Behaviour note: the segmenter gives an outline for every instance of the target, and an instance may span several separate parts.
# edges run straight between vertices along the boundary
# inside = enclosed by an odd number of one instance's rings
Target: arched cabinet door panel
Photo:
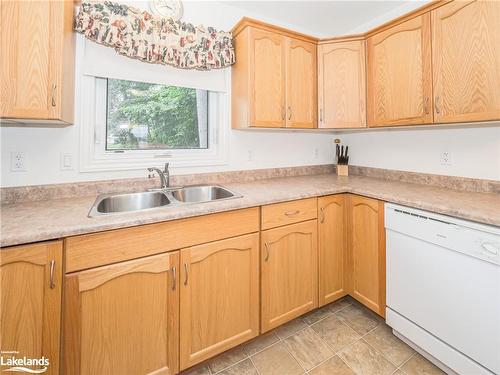
[[[218,241],[181,250],[180,295],[180,366],[182,370],[231,348],[258,335],[259,327],[259,233],[246,235]]]
[[[423,14],[372,36],[367,39],[368,63],[368,127],[420,124],[433,123],[432,104],[431,42],[430,14]]]
[[[168,375],[178,373],[178,337],[179,287],[178,272],[179,252],[170,252],[96,268],[66,275],[65,280],[63,356],[65,374],[143,374]]]
[[[345,222],[346,216],[346,207],[345,194],[339,194],[318,198],[318,217],[319,279],[319,305],[322,306],[332,302],[346,295],[347,291],[346,278],[350,276],[346,273],[347,250],[347,235]]]
[[[500,119],[500,1],[455,1],[447,4],[432,11],[432,45],[434,100],[434,121],[440,123],[496,120]]]
[[[348,222],[349,266],[352,277],[350,283],[351,295],[366,306],[380,315],[385,317],[385,239],[384,216],[384,203],[378,200],[355,195],[348,195]]]
[[[250,46],[249,50],[250,56],[250,79],[249,84],[251,88],[250,121],[251,125],[257,127],[285,127],[286,123],[286,58],[285,54],[286,46],[286,38],[278,34],[253,28],[250,28]]]
[[[287,38],[287,93],[286,126],[292,128],[316,128],[317,120],[317,58],[316,45],[291,38]]]
[[[267,230],[262,232],[261,243],[261,331],[265,332],[299,316],[313,309],[318,306],[317,271],[317,219]]]
[[[366,75],[365,52],[365,40],[321,44],[318,48],[318,76],[319,128],[361,128],[366,127]]]
[[[0,262],[0,283],[1,291],[0,318],[1,324],[0,335],[1,349],[5,351],[14,351],[18,352],[14,357],[40,358],[45,357],[49,362],[45,374],[55,375],[59,373],[60,323],[61,309],[62,271],[62,241],[53,241],[39,244],[18,246],[1,249]],[[6,362],[9,354],[2,354]]]

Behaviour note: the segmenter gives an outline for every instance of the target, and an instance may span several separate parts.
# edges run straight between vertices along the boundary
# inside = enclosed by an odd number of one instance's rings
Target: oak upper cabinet
[[[432,110],[431,38],[430,33],[430,14],[426,13],[380,32],[368,38],[367,42],[368,64],[368,127],[422,124],[432,123],[433,119]]]
[[[255,233],[238,237],[218,241],[181,250],[180,297],[180,366],[182,370],[259,335],[259,234]]]
[[[355,195],[348,195],[348,243],[349,249],[348,270],[351,274],[351,279],[348,287],[352,296],[366,306],[380,315],[385,316],[385,239],[384,216],[384,203],[378,200]]]
[[[285,61],[286,39],[278,34],[257,29],[249,28],[250,58],[250,84],[252,95],[250,99],[251,105],[250,112],[252,125],[258,127],[284,127],[286,124],[285,112],[286,100],[286,72]]]
[[[287,119],[286,126],[292,128],[315,128],[317,123],[317,53],[315,44],[291,38],[287,38],[287,97]]]
[[[345,194],[327,196],[318,198],[318,207],[319,221],[318,225],[319,271],[319,306],[323,306],[340,298],[347,294],[346,283],[344,279],[349,276],[345,271],[346,267],[347,257],[346,207]]]
[[[366,79],[365,40],[358,40],[323,44],[318,47],[318,86],[319,120],[318,128],[366,128]]]
[[[109,265],[66,275],[65,282],[63,352],[64,374],[173,374],[178,372],[178,339],[179,287],[178,272],[179,252],[172,252]]]
[[[231,73],[232,85],[232,127],[241,129],[256,128],[315,128],[317,121],[317,78],[316,45],[313,39],[252,20],[244,19],[233,30],[237,57]]]
[[[49,362],[46,374],[59,375],[60,322],[61,312],[62,268],[62,242],[58,241],[2,249],[0,259],[1,296],[0,315],[1,326],[0,333],[1,351],[18,351],[13,357],[20,358],[25,356],[29,358],[47,358]],[[11,355],[3,353],[4,361]]]
[[[432,11],[432,45],[434,100],[434,121],[440,123],[496,120],[500,119],[500,1],[455,1],[442,6]]]
[[[68,0],[62,1],[55,0],[47,1],[22,1],[4,0],[0,3],[1,11],[1,103],[0,118],[5,119],[16,119],[28,122],[46,122],[68,124],[73,123],[74,89],[74,55],[75,39],[73,31],[73,1]]]
[[[261,331],[266,332],[313,309],[318,306],[317,241],[317,219],[267,230],[261,233]]]

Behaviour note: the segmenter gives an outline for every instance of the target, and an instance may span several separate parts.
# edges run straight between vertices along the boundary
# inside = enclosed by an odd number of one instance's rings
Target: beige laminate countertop
[[[421,209],[487,224],[500,226],[500,195],[457,191],[423,185],[404,183],[360,176],[340,177],[333,174],[294,177],[276,178],[243,183],[223,184],[228,188],[242,194],[243,198],[221,201],[160,208],[147,211],[118,214],[89,218],[88,213],[96,197],[92,196],[20,203],[1,206],[0,247],[61,238],[82,234],[195,216],[303,198],[348,192]]]

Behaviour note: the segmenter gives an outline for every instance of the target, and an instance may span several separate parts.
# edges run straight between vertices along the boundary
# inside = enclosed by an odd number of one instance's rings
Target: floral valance
[[[83,2],[75,21],[75,30],[85,35],[89,40],[114,48],[119,54],[151,63],[163,64],[185,69],[209,70],[227,67],[235,63],[235,55],[230,32],[219,31],[211,27],[206,28],[168,18],[157,17],[149,13],[127,5],[108,1]]]

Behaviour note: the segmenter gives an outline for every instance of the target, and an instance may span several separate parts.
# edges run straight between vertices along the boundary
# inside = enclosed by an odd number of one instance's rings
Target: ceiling
[[[379,24],[422,5],[429,0],[348,0],[298,1],[273,1],[255,0],[251,1],[241,0],[223,0],[224,4],[236,7],[251,13],[251,16],[260,15],[262,20],[270,22],[274,20],[279,22],[284,26],[297,26],[299,31],[319,37],[326,37],[356,32],[362,32],[373,27],[373,23],[380,19]]]

